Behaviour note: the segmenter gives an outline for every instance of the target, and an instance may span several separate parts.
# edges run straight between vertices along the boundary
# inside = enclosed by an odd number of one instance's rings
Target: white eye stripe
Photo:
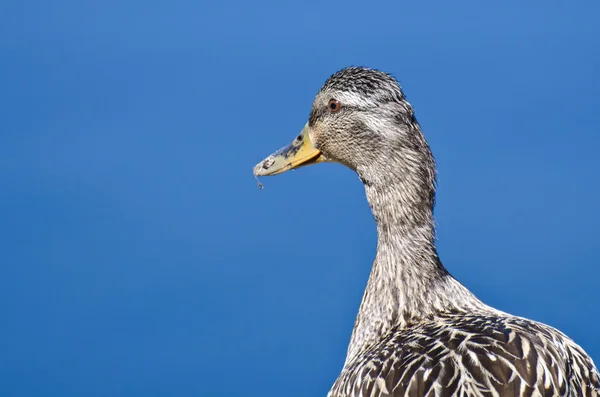
[[[322,97],[321,101],[325,102],[328,108],[331,100],[335,99],[344,107],[367,108],[376,106],[380,103],[381,99],[379,95],[375,95],[368,97],[366,97],[357,93],[346,91],[337,91],[335,92],[328,92],[322,93],[323,97]]]

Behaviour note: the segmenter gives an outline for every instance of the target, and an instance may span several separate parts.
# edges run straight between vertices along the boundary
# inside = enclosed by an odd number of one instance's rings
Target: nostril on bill
[[[265,160],[262,165],[262,168],[266,170],[266,169],[270,168],[273,164],[274,163],[274,159],[270,157],[270,158],[265,159]]]

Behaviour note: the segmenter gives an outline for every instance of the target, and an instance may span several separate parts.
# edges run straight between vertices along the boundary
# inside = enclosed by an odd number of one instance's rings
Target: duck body
[[[442,313],[434,319],[420,321],[393,329],[347,363],[329,393],[329,397],[371,396],[375,397],[426,396],[434,397],[471,396],[597,396],[600,385],[595,367],[583,350],[562,333],[547,325],[512,316],[502,315],[490,311],[477,314],[459,313]]]
[[[591,359],[578,345],[561,332],[547,325],[505,313],[483,303],[449,273],[443,265],[436,250],[433,214],[436,182],[435,161],[411,107],[396,80],[388,74],[373,69],[352,67],[341,70],[327,80],[315,98],[308,123],[294,141],[257,164],[254,169],[255,176],[273,175],[298,167],[325,161],[339,162],[355,171],[364,185],[367,198],[377,226],[378,239],[377,252],[352,333],[343,369],[329,392],[329,397],[514,397],[543,396],[600,397],[600,376]]]

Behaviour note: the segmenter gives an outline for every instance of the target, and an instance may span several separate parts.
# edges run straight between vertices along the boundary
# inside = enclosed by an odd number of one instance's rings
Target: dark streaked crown
[[[400,85],[394,77],[382,71],[363,67],[347,67],[335,73],[326,81],[321,89],[321,92],[328,91],[341,91],[357,93],[366,97],[378,94],[386,94],[390,99],[394,99],[399,101],[404,98]]]

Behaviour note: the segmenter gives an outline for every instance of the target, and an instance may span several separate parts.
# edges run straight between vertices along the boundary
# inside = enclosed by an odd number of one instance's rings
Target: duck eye
[[[341,105],[340,102],[334,99],[332,99],[328,102],[328,106],[329,110],[333,113],[337,112],[341,109]]]

